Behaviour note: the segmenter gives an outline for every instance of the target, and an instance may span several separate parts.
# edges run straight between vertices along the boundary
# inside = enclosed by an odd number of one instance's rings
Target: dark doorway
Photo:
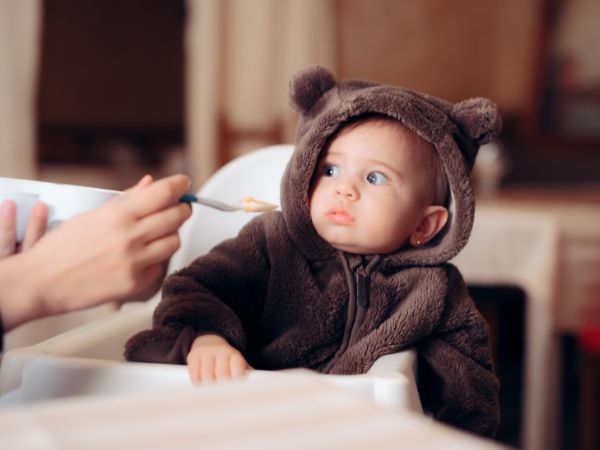
[[[511,286],[494,286],[470,285],[469,291],[477,306],[488,322],[490,329],[492,351],[496,367],[497,374],[501,384],[500,395],[501,420],[496,440],[513,447],[519,447],[521,439],[521,428],[523,393],[523,366],[524,344],[525,304],[525,294],[521,289]]]

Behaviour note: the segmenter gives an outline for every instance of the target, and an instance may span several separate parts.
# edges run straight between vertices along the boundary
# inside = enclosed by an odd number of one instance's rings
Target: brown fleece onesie
[[[487,326],[472,302],[459,271],[448,262],[465,246],[472,228],[475,202],[469,173],[480,145],[495,137],[502,125],[496,106],[488,99],[476,98],[454,104],[399,87],[363,81],[339,81],[323,67],[311,66],[297,74],[291,82],[291,103],[301,113],[295,150],[283,177],[281,187],[282,211],[262,214],[246,225],[236,238],[224,242],[165,280],[162,300],[154,314],[153,328],[133,336],[126,345],[125,355],[128,360],[184,364],[195,336],[208,333],[220,334],[241,351],[250,365],[258,369],[309,368],[325,373],[357,374],[366,372],[378,357],[412,347],[417,349],[420,361],[420,392],[424,408],[439,420],[482,435],[493,436],[499,423],[498,384],[490,353]],[[448,203],[449,221],[440,234],[426,245],[379,255],[354,255],[338,251],[319,237],[312,224],[308,205],[310,182],[321,152],[332,135],[348,120],[367,114],[381,114],[397,120],[434,146],[445,168],[450,190]]]

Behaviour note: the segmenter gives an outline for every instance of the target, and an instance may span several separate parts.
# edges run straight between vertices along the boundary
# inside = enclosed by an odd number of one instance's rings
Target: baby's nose
[[[345,182],[337,184],[336,191],[337,196],[343,197],[348,200],[357,200],[359,196],[357,189],[350,183]]]

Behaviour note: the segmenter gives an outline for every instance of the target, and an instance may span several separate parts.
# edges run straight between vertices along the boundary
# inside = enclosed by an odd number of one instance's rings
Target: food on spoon
[[[269,202],[258,200],[252,197],[245,197],[240,200],[241,207],[242,206],[244,211],[249,212],[262,212],[272,210],[278,208],[279,205],[274,204]]]

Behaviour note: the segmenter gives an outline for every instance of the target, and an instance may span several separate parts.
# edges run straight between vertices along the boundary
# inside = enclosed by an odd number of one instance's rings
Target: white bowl
[[[24,230],[31,208],[37,200],[45,203],[49,206],[48,221],[48,229],[53,229],[64,221],[78,214],[97,208],[118,195],[120,191],[110,190],[84,186],[54,183],[31,180],[8,178],[0,177],[0,200],[7,199],[13,199],[17,204],[17,214],[18,242],[22,239]]]

